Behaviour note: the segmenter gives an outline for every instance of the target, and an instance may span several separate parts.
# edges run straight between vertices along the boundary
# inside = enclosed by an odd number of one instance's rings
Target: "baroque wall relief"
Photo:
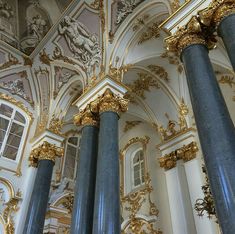
[[[14,96],[18,96],[27,102],[28,102],[33,108],[34,104],[30,83],[27,72],[28,71],[24,70],[19,72],[3,76],[0,79],[0,87],[8,92],[12,95]]]
[[[14,217],[15,213],[19,210],[19,204],[21,200],[21,193],[18,191],[16,194],[12,185],[9,181],[4,178],[0,177],[0,231],[2,230],[4,234],[14,234],[15,232],[15,228]]]
[[[76,16],[65,16],[63,20],[59,23],[58,29],[59,37],[53,41],[60,49],[65,56],[72,58],[83,68],[89,76],[96,74],[97,70],[99,70],[102,60],[102,36],[101,21],[99,15],[99,10],[95,10],[91,8],[87,4],[83,4]]]

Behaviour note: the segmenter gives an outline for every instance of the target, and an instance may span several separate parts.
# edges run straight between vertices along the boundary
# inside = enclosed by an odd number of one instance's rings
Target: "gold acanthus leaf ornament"
[[[40,160],[49,160],[53,162],[55,162],[56,157],[62,157],[64,154],[64,149],[60,147],[55,146],[55,145],[50,143],[46,141],[43,142],[43,143],[36,148],[32,150],[30,155],[29,160],[30,166],[35,167],[37,167]]]
[[[187,24],[176,31],[176,33],[171,36],[166,38],[165,41],[167,46],[167,50],[181,54],[182,50],[188,46],[191,45],[195,44],[199,44],[207,46],[208,49],[211,49],[215,47],[215,41],[216,43],[215,36],[208,30],[204,30],[200,22],[196,16],[193,16]]]
[[[195,158],[198,151],[199,150],[196,142],[192,142],[186,145],[183,145],[183,147],[179,148],[172,152],[163,156],[158,159],[160,166],[166,170],[167,170],[171,169],[175,167],[177,163],[177,160],[182,160],[185,162],[189,161]]]
[[[235,13],[235,0],[212,0],[208,7],[200,11],[199,12],[199,18],[202,23],[207,26],[213,26],[217,27],[222,20],[225,17]]]
[[[78,126],[98,126],[99,121],[98,108],[98,100],[87,105],[85,109],[79,112],[78,114],[74,115],[74,124]]]
[[[63,134],[61,132],[61,130],[62,128],[64,123],[62,122],[64,121],[58,118],[56,118],[53,114],[53,116],[49,124],[49,128],[48,129],[52,132],[59,135]]]
[[[6,62],[1,65],[0,66],[0,70],[3,70],[10,67],[15,65],[20,64],[19,60],[13,55],[10,53],[8,55],[8,60]]]
[[[138,44],[141,44],[149,40],[158,38],[160,35],[159,26],[161,22],[157,22],[159,21],[152,23],[152,25],[147,27],[147,28],[141,35],[138,41]]]
[[[146,73],[140,72],[142,73],[137,73],[138,77],[132,84],[127,84],[127,85],[131,90],[134,93],[138,96],[146,100],[145,91],[150,91],[150,87],[157,88],[155,89],[160,89],[160,87],[158,81],[152,76]]]
[[[99,113],[110,111],[115,112],[118,114],[123,113],[121,112],[126,112],[128,108],[128,104],[129,100],[123,98],[113,93],[110,89],[106,89],[106,90],[103,95],[99,98]]]
[[[144,122],[140,121],[126,121],[126,122],[123,132],[126,132],[130,130],[136,126]]]

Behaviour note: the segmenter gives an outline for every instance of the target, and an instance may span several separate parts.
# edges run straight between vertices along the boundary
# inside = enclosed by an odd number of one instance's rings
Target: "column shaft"
[[[119,161],[118,138],[118,117],[117,113],[113,112],[103,112],[100,116],[100,122],[99,145],[98,153],[97,172],[96,184],[95,199],[94,214],[93,229],[93,234],[120,234],[120,204],[119,181]]]
[[[44,223],[46,212],[48,201],[50,186],[52,175],[53,170],[54,162],[50,160],[39,160],[38,165],[37,174],[35,179],[34,186],[30,201],[26,220],[24,229],[23,234],[42,234],[43,232]]]
[[[79,161],[77,173],[76,183],[74,193],[74,202],[72,218],[71,230],[71,234],[91,234],[92,232],[93,211],[94,201],[95,186],[96,168],[97,155],[98,145],[98,127],[94,126],[84,126],[82,130],[82,135],[80,147]]]
[[[231,14],[223,19],[222,20],[219,25],[217,30],[218,32],[218,34],[222,39],[226,48],[227,52],[234,70],[235,72],[235,14]]]
[[[224,234],[231,234],[235,233],[235,199],[234,201],[235,195],[235,146],[234,142],[235,136],[235,129],[216,79],[212,66],[210,62],[207,49],[204,45],[195,44],[185,48],[181,54],[185,69],[194,113],[204,157],[212,192],[214,197],[218,219]]]

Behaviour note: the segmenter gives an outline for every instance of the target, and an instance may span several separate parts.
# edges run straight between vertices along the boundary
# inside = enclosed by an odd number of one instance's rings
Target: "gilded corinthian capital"
[[[100,98],[99,101],[99,111],[100,113],[110,111],[115,112],[118,114],[120,114],[122,112],[126,112],[128,107],[128,100],[121,97],[115,94],[108,88]]]
[[[218,26],[222,19],[223,19],[227,16],[232,15],[230,14],[235,14],[235,0],[213,0],[209,6],[205,9],[200,11],[199,14],[200,20],[204,25],[209,26]]]
[[[89,126],[87,125],[94,126],[98,126],[99,119],[98,116],[98,105],[97,101],[95,101],[87,105],[85,109],[74,116],[74,124],[78,126]]]
[[[188,46],[195,44],[201,44],[207,46],[209,49],[213,47],[214,38],[212,38],[210,34],[210,37],[206,30],[203,30],[201,23],[199,21],[196,16],[193,16],[189,22],[183,27],[178,29],[176,33],[169,37],[165,39],[166,45],[167,43],[167,48],[169,51],[176,52],[179,54],[183,51],[182,50]]]
[[[64,149],[60,147],[58,147],[53,144],[51,144],[46,141],[43,142],[43,143],[36,148],[32,150],[32,151],[29,158],[30,166],[37,167],[38,165],[38,161],[43,160],[49,160],[55,162],[55,158],[58,157],[62,157],[64,154]]]

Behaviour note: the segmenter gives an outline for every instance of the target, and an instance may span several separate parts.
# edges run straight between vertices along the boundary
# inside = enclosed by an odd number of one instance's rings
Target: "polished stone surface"
[[[97,174],[96,182],[95,201],[94,211],[93,230],[92,234],[120,234],[120,206],[119,183],[119,161],[118,138],[118,115],[113,112],[105,112],[101,114],[100,119],[99,147],[98,151]]]
[[[42,234],[43,230],[46,212],[47,209],[48,199],[50,187],[52,175],[53,170],[54,162],[53,162],[49,160],[42,160],[38,162],[38,167],[33,190],[30,201],[26,220],[24,229],[23,234]]]
[[[218,27],[218,34],[222,39],[226,48],[227,52],[234,70],[235,72],[235,13],[224,18],[221,22]]]
[[[235,234],[235,149],[235,130],[223,97],[214,73],[208,54],[207,48],[202,45],[192,45],[184,49],[181,56],[184,64],[194,113],[206,166],[211,187],[215,202],[218,219],[224,234]]]
[[[93,210],[94,206],[95,186],[96,170],[96,166],[98,150],[98,127],[92,126],[85,126],[82,130],[82,136],[80,145],[79,160],[76,182],[74,193],[75,194],[74,201],[71,229],[70,234],[92,234]]]

